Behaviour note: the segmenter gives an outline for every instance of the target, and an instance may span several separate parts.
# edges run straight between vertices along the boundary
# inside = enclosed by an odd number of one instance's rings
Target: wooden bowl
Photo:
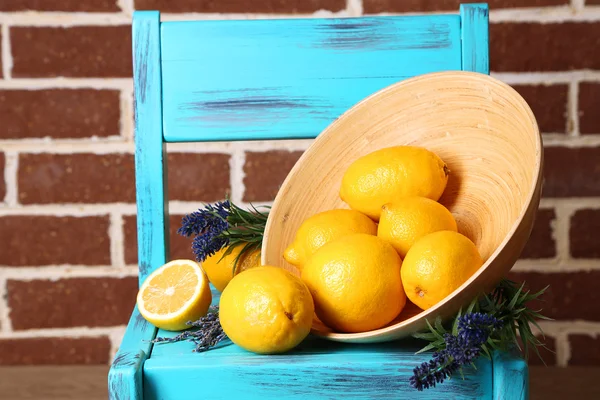
[[[506,275],[518,258],[530,234],[539,204],[543,156],[541,136],[533,113],[522,97],[511,87],[487,75],[468,72],[442,72],[423,75],[396,83],[374,94],[352,107],[322,132],[298,161],[285,180],[274,202],[266,228],[262,251],[263,264],[279,266],[298,274],[297,269],[283,260],[282,253],[292,241],[299,226],[305,219],[321,211],[349,207],[340,200],[339,192],[342,176],[349,165],[358,158],[375,150],[396,145],[412,145],[424,147],[438,154],[447,164],[451,172],[447,187],[440,202],[450,209],[457,221],[459,232],[470,238],[477,246],[485,263],[468,281],[432,308],[422,311],[410,303],[396,319],[386,327],[362,333],[335,333],[315,319],[313,334],[337,341],[364,343],[387,341],[407,336],[426,327],[426,319],[432,321],[438,316],[445,318],[452,316],[476,296],[489,291]]]

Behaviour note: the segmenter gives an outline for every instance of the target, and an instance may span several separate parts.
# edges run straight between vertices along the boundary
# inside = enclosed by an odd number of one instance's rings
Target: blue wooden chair
[[[220,141],[313,138],[345,110],[364,97],[394,82],[423,73],[445,70],[468,70],[488,74],[488,10],[486,4],[466,4],[457,14],[397,17],[371,17],[344,19],[304,19],[253,21],[210,21],[160,22],[159,12],[136,12],[133,19],[133,43],[136,127],[135,132],[135,151],[140,283],[152,271],[169,260],[166,196],[165,142]],[[417,392],[409,387],[408,379],[414,367],[429,358],[430,354],[414,355],[418,345],[409,340],[375,345],[346,345],[309,338],[291,353],[277,356],[262,356],[246,352],[234,345],[223,346],[204,353],[193,353],[191,343],[150,344],[152,338],[174,334],[157,331],[134,309],[124,337],[109,374],[110,398],[115,399],[251,399],[392,398],[523,399],[528,397],[527,365],[522,359],[505,354],[495,354],[492,360],[479,360],[477,369],[426,392]]]

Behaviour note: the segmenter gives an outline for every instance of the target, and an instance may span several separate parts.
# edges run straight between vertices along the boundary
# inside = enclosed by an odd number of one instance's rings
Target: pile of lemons
[[[245,349],[259,353],[280,353],[295,347],[309,334],[314,314],[334,331],[352,333],[369,331],[383,327],[398,319],[408,300],[424,310],[438,303],[466,281],[483,263],[475,244],[465,236],[457,232],[457,223],[449,210],[438,202],[446,187],[450,171],[444,162],[434,153],[424,148],[411,146],[396,146],[375,151],[356,160],[346,170],[341,182],[340,197],[350,208],[330,210],[311,216],[302,223],[282,257],[300,271],[299,277],[281,268],[260,265],[258,252],[244,260],[238,274],[231,279],[231,267],[235,254],[217,264],[218,254],[210,258],[193,274],[196,285],[208,287],[208,279],[221,291],[220,308],[221,325],[231,340]],[[152,322],[152,318],[145,305],[143,285],[137,298],[140,312]],[[196,308],[199,315],[209,307],[204,299],[202,306]],[[188,300],[187,309],[193,308],[194,300]],[[199,289],[196,298],[201,299],[203,289]],[[186,305],[179,304],[180,309],[186,310]],[[164,284],[163,292],[171,286]]]

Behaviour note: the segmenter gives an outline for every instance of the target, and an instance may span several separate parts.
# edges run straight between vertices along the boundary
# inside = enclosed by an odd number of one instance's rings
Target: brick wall
[[[1,0],[0,5],[0,257],[0,364],[107,364],[124,333],[124,325],[133,306],[136,292],[136,251],[132,129],[133,125],[129,19],[134,9],[161,9],[164,19],[299,16],[349,16],[458,10],[459,0],[264,0],[260,1],[140,0]],[[517,280],[526,279],[534,289],[552,284],[543,308],[555,321],[542,323],[556,354],[546,354],[547,363],[562,366],[600,364],[600,295],[596,289],[600,278],[600,133],[600,0],[491,0],[491,62],[493,75],[516,87],[531,105],[545,134],[546,160],[544,196],[532,238],[511,276]],[[196,208],[201,201],[215,201],[228,191],[236,202],[267,202],[272,200],[282,179],[308,144],[305,140],[288,142],[193,145],[169,145],[169,191],[172,231],[177,227],[182,214]],[[187,241],[172,234],[173,257],[192,258]]]

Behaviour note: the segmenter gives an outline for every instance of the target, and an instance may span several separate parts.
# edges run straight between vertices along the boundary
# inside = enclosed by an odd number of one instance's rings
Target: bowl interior
[[[314,332],[334,339],[375,338],[381,334],[397,331],[407,335],[412,329],[406,325],[414,323],[413,330],[420,329],[424,317],[431,318],[438,312],[448,313],[458,309],[469,298],[466,294],[455,296],[471,285],[494,285],[514,264],[529,234],[539,199],[540,171],[542,159],[541,140],[535,119],[529,107],[519,94],[507,85],[486,75],[466,72],[444,72],[424,75],[397,83],[376,93],[354,106],[328,127],[301,157],[284,182],[274,202],[266,228],[262,254],[264,264],[279,266],[298,273],[292,265],[286,263],[282,256],[285,249],[293,240],[296,230],[305,219],[321,211],[349,207],[339,199],[340,180],[348,166],[356,159],[377,149],[397,145],[412,145],[424,147],[438,154],[450,168],[448,185],[440,201],[452,212],[457,222],[459,231],[475,243],[485,263],[469,281],[438,305],[424,312],[410,303],[397,319],[388,326],[379,330],[357,334],[337,334],[316,323]],[[494,265],[494,259],[499,257],[505,265]],[[518,237],[511,241],[511,237],[520,230]],[[474,293],[476,286],[467,291]]]

